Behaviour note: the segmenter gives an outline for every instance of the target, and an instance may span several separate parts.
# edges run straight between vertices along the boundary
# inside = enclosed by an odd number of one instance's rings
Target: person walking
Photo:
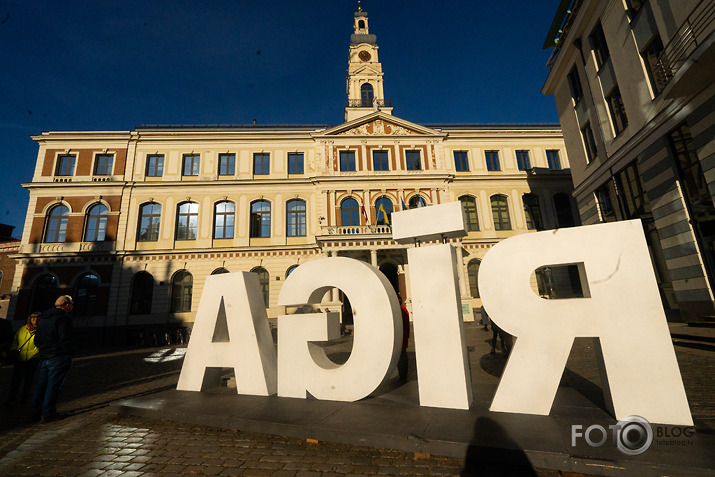
[[[72,342],[72,320],[70,314],[73,308],[73,298],[68,295],[62,295],[55,301],[55,308],[47,310],[41,314],[35,336],[35,344],[39,350],[39,371],[33,398],[33,416],[35,420],[39,418],[42,422],[48,422],[66,417],[56,412],[56,405],[62,385],[70,368],[74,352]]]
[[[408,369],[408,361],[407,350],[410,333],[409,313],[404,305],[402,297],[398,295],[399,304],[400,304],[403,329],[403,333],[401,351],[397,366],[398,368],[399,379],[402,381],[407,381]]]
[[[34,376],[39,362],[38,356],[39,352],[34,343],[34,338],[40,313],[36,312],[28,316],[26,324],[19,329],[15,334],[9,350],[14,354],[13,369],[9,394],[5,404],[11,404],[16,401],[21,382],[23,384],[20,402],[26,402],[30,394]]]

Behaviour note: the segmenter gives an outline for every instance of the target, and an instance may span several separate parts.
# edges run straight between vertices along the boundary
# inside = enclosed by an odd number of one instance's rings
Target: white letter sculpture
[[[612,402],[615,416],[618,420],[635,413],[652,422],[676,425],[692,425],[692,420],[640,221],[635,220],[535,233],[513,237],[499,243],[490,250],[480,265],[479,286],[481,296],[492,320],[517,338],[490,409],[496,411],[548,415],[575,337],[599,337],[607,377],[601,377],[606,403]],[[542,266],[582,264],[581,273],[585,271],[584,294],[587,298],[547,300],[536,295],[529,284],[532,272]]]
[[[344,257],[334,257],[309,261],[295,269],[286,280],[280,292],[278,303],[287,306],[318,302],[332,288],[337,287],[349,297],[354,313],[354,337],[352,351],[347,362],[342,365],[335,364],[326,355],[324,350],[310,341],[324,341],[339,337],[339,325],[336,313],[322,313],[282,315],[278,319],[278,396],[305,398],[307,392],[318,399],[341,401],[355,401],[367,396],[392,375],[399,357],[402,332],[400,307],[394,289],[385,276],[369,264]]]
[[[177,387],[178,390],[198,391],[218,385],[222,368],[229,367],[234,369],[238,393],[268,396],[276,393],[276,354],[267,318],[258,276],[254,273],[239,272],[207,276]]]
[[[472,390],[465,341],[457,267],[456,250],[451,244],[441,244],[408,249],[407,253],[409,265],[419,393],[420,404],[424,406],[461,409],[469,409],[472,402]],[[455,202],[393,213],[393,239],[401,243],[411,243],[418,240],[432,240],[463,236],[467,234],[461,203]]]

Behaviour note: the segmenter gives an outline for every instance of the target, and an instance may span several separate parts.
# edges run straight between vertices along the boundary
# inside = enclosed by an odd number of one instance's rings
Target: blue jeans
[[[62,356],[53,358],[41,360],[39,364],[39,372],[37,378],[33,400],[33,415],[36,417],[48,417],[56,413],[56,403],[63,383],[66,377],[72,362],[71,357],[67,356]]]

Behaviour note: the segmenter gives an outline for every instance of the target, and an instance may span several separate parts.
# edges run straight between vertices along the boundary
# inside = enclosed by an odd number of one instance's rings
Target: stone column
[[[378,267],[377,254],[377,250],[375,249],[370,249],[371,261],[371,265],[377,268]]]

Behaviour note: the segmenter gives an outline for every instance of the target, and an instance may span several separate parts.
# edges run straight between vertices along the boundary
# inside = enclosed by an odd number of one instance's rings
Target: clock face
[[[358,56],[360,60],[365,61],[369,61],[371,58],[370,52],[362,50],[364,51],[359,52]]]

